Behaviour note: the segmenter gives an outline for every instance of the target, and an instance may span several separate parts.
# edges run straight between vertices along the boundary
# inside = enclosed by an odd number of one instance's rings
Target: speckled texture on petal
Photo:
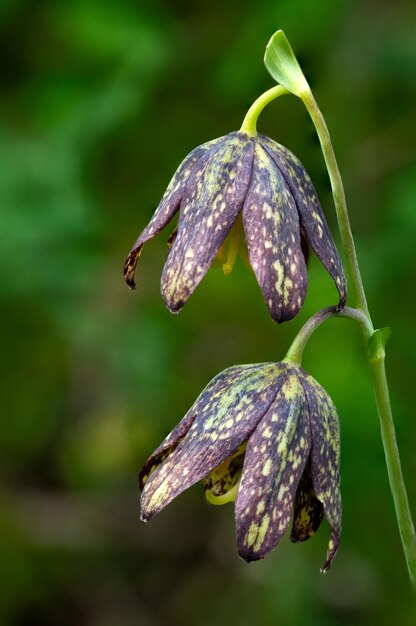
[[[233,225],[242,207],[251,175],[252,163],[252,142],[244,132],[231,133],[212,151],[203,156],[195,166],[187,182],[181,205],[177,236],[171,249],[162,274],[161,285],[162,296],[168,308],[173,312],[178,312],[204,276]]]
[[[340,435],[338,414],[330,397],[319,383],[302,369],[301,378],[308,402],[309,408],[312,442],[311,453],[311,470],[313,487],[317,498],[322,502],[326,516],[331,528],[331,533],[326,562],[321,571],[327,571],[338,548],[342,521],[342,513],[340,489]]]
[[[157,467],[162,464],[165,459],[174,451],[185,436],[194,421],[196,414],[194,407],[191,408],[191,409],[160,445],[152,454],[142,467],[139,476],[139,487],[142,489],[150,476]]]
[[[324,515],[324,511],[322,503],[318,500],[313,489],[311,471],[311,463],[309,459],[298,487],[295,499],[294,511],[291,538],[292,542],[301,542],[305,541],[315,534],[322,522]]]
[[[237,530],[237,543],[240,556],[247,561],[262,559],[275,548],[290,522],[295,494],[306,464],[310,449],[310,431],[307,406],[304,391],[297,374],[297,370],[290,370],[273,403],[248,441],[242,477],[236,503],[235,513]]]
[[[160,232],[170,221],[178,210],[184,191],[186,182],[190,175],[194,166],[203,155],[210,149],[221,144],[223,137],[213,140],[199,146],[189,153],[179,166],[169,184],[158,206],[149,223],[139,236],[134,245],[125,262],[124,271],[125,280],[130,288],[135,289],[134,275],[138,260],[140,256],[143,245],[150,239]]]
[[[341,261],[320,203],[312,182],[304,167],[298,158],[286,148],[264,135],[259,135],[259,140],[273,159],[285,178],[295,201],[299,213],[300,223],[306,239],[333,279],[338,290],[340,299],[339,306],[344,307],[347,297],[346,280]]]
[[[243,209],[243,221],[246,234],[248,252],[250,261],[272,317],[277,323],[292,319],[299,311],[304,301],[307,287],[307,273],[305,261],[301,248],[299,218],[295,203],[284,178],[269,154],[257,141],[255,147],[252,178]]]
[[[217,397],[223,393],[226,389],[237,381],[242,374],[247,372],[249,367],[258,368],[258,364],[250,366],[246,365],[232,366],[223,371],[216,376],[210,382],[204,389],[184,417],[175,427],[147,460],[141,468],[139,476],[139,486],[142,490],[149,476],[177,447],[188,431],[201,407],[208,403],[212,397]]]
[[[217,390],[214,379],[212,386],[204,391],[196,403],[196,416],[187,434],[177,447],[149,477],[143,489],[141,501],[141,519],[146,521],[155,515],[180,493],[199,480],[205,477],[216,467],[233,454],[244,441],[250,436],[276,396],[277,389],[287,368],[284,364],[268,363],[259,365],[241,366],[239,374],[235,375],[235,368],[231,368],[232,383],[228,378],[227,369],[222,374],[222,383]]]

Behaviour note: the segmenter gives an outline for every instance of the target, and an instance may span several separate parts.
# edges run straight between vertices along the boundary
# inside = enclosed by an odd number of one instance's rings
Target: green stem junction
[[[349,307],[344,307],[341,311],[335,306],[329,306],[319,311],[308,319],[297,334],[288,351],[284,360],[299,366],[301,365],[304,350],[310,338],[317,328],[328,319],[332,317],[338,317],[352,319],[361,325],[365,331],[368,327],[368,320],[365,314],[361,310]]]

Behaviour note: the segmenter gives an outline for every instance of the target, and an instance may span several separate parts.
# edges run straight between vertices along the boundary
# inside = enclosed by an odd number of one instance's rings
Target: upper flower
[[[222,372],[211,381],[182,420],[150,457],[141,470],[139,484],[142,489],[141,506],[141,519],[146,522],[184,490],[203,478],[207,497],[211,502],[222,503],[236,498],[235,513],[239,554],[247,561],[261,559],[275,548],[290,522],[293,509],[292,541],[299,542],[306,540],[317,531],[325,514],[330,526],[331,534],[324,571],[328,569],[337,550],[341,528],[341,503],[339,487],[339,425],[336,409],[324,389],[300,367],[285,363],[234,366]]]
[[[277,322],[292,319],[301,308],[305,298],[308,280],[305,259],[301,249],[301,234],[306,239],[334,280],[339,293],[339,307],[343,307],[347,298],[346,284],[341,262],[313,185],[302,164],[291,152],[268,137],[258,134],[251,136],[240,130],[200,146],[189,154],[178,168],[149,224],[140,235],[126,261],[125,276],[128,286],[135,288],[134,273],[143,245],[166,226],[178,210],[180,210],[177,232],[163,271],[161,282],[161,294],[168,308],[173,312],[178,312],[204,276],[236,221],[238,216],[242,213],[249,258],[272,318]]]

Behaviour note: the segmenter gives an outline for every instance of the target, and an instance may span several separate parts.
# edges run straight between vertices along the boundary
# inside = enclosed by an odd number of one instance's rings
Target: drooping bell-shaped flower
[[[197,481],[203,480],[208,501],[220,504],[236,499],[235,512],[239,555],[248,562],[263,558],[273,550],[288,527],[293,514],[291,538],[295,543],[305,541],[315,533],[326,515],[330,528],[330,539],[327,556],[322,572],[327,570],[338,548],[341,525],[339,422],[335,407],[324,389],[300,367],[284,362],[235,366],[224,371],[211,381],[182,420],[150,457],[141,470],[139,481],[141,489],[141,519],[146,522],[159,512],[174,498]]]
[[[238,218],[241,213],[244,228],[249,259],[271,315],[277,323],[292,319],[302,307],[306,294],[308,278],[305,260],[301,247],[301,234],[314,251],[332,277],[339,293],[339,308],[345,305],[347,294],[345,278],[340,259],[313,185],[301,162],[288,150],[266,136],[238,131],[202,145],[191,152],[178,168],[152,218],[135,243],[125,263],[125,276],[128,286],[135,288],[134,273],[143,245],[163,229],[179,210],[179,221],[161,279],[161,294],[168,308],[173,312],[179,311],[200,282],[229,235],[233,238]]]

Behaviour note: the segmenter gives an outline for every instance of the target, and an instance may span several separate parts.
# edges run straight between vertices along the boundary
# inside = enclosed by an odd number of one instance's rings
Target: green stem
[[[321,324],[331,317],[340,317],[352,319],[359,323],[364,329],[368,329],[368,320],[366,316],[361,310],[348,307],[344,307],[342,310],[338,310],[336,306],[330,306],[319,311],[307,320],[298,333],[292,343],[285,357],[284,361],[293,363],[297,365],[301,365],[304,350],[311,336]]]
[[[402,471],[399,452],[396,439],[385,368],[385,353],[383,345],[374,358],[368,358],[376,402],[380,422],[382,439],[391,490],[393,497],[398,525],[409,574],[412,583],[416,589],[416,536]],[[374,330],[366,299],[355,248],[342,181],[329,133],[323,116],[310,90],[302,93],[301,97],[309,113],[317,131],[330,179],[341,238],[354,297],[356,304],[367,320],[366,324],[361,324],[364,341],[367,348]]]
[[[396,439],[393,417],[391,409],[387,379],[386,375],[384,354],[382,354],[370,363],[371,374],[377,407],[380,420],[382,441],[384,449],[390,485],[393,497],[400,534],[409,573],[412,584],[416,589],[416,536],[400,461],[400,457]]]
[[[356,305],[364,311],[371,324],[371,319],[357,259],[355,245],[351,229],[345,195],[342,181],[327,125],[311,91],[308,90],[302,93],[301,98],[310,115],[316,129],[320,142],[330,180],[338,222],[341,240],[345,256],[347,269]]]
[[[291,93],[286,88],[280,85],[278,85],[263,93],[250,107],[243,121],[240,131],[247,133],[250,137],[256,134],[257,130],[256,126],[259,115],[268,104],[280,96]]]

